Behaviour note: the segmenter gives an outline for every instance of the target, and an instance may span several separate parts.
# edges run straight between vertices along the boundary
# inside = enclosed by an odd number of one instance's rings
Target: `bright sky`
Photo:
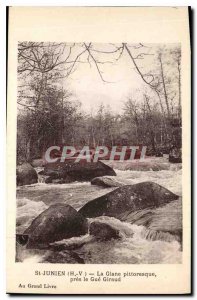
[[[116,64],[105,64],[100,65],[100,68],[103,73],[102,74],[105,80],[114,83],[106,83],[102,81],[97,70],[95,65],[92,63],[91,65],[83,63],[77,65],[76,71],[66,80],[66,83],[74,93],[77,99],[81,101],[82,107],[86,112],[95,111],[98,107],[98,105],[102,103],[106,105],[110,105],[113,111],[118,112],[122,109],[123,103],[129,95],[135,94],[137,89],[143,91],[145,85],[139,75],[136,71],[132,63],[130,58],[126,52],[125,52],[119,61],[116,62]],[[99,53],[99,59],[103,61],[109,59],[109,56],[105,55]]]
[[[75,63],[75,71],[66,78],[60,84],[73,93],[74,99],[79,100],[82,104],[82,110],[87,113],[93,113],[97,111],[100,104],[109,105],[112,111],[121,113],[125,101],[131,96],[137,101],[141,102],[144,100],[143,93],[148,91],[150,97],[150,101],[158,101],[156,94],[143,81],[136,69],[131,59],[126,50],[125,49],[120,59],[116,60],[118,57],[120,52],[111,54],[99,52],[110,52],[121,46],[121,44],[111,45],[113,44],[93,44],[91,51],[96,59],[102,63],[98,65],[103,78],[106,82],[102,81],[95,64],[92,60],[90,65],[87,61],[88,54],[87,50],[80,58],[80,62]],[[146,44],[143,48],[136,49],[140,44],[131,45],[130,43],[132,54],[135,58],[141,53],[149,54],[137,59],[137,63],[144,75],[149,71],[151,72],[158,70],[155,66],[156,62],[155,55],[159,48],[166,49],[164,48],[171,49],[178,45],[172,44],[165,45],[157,44]],[[69,57],[69,61],[75,61],[78,54],[84,52],[84,49],[81,44],[75,44],[71,52],[71,57]],[[71,44],[66,44],[66,49],[64,53],[65,57],[70,53],[70,48]],[[175,72],[172,68],[170,72]],[[68,67],[65,63],[64,68]],[[176,90],[176,85],[173,89]]]

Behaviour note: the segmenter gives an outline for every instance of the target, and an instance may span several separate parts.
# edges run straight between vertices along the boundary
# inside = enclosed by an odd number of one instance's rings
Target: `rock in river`
[[[178,196],[174,194],[165,188],[155,183],[151,182],[142,182],[137,184],[132,185],[128,185],[118,188],[113,191],[102,196],[89,202],[82,207],[79,211],[84,217],[96,217],[104,215],[114,217],[120,219],[122,214],[129,213],[147,208],[153,208],[160,207],[170,202],[170,201],[178,199]]]
[[[90,235],[91,235],[95,236],[97,240],[102,240],[102,241],[106,240],[115,239],[119,239],[120,237],[120,235],[119,230],[118,230],[114,228],[110,225],[102,222],[96,221],[95,221],[90,224],[89,231]]]
[[[125,181],[121,180],[117,180],[115,177],[109,176],[105,176],[101,177],[97,177],[91,180],[91,184],[94,185],[96,185],[104,187],[119,187],[130,184],[129,181],[123,180]]]
[[[48,244],[56,241],[86,234],[88,230],[87,220],[79,213],[75,209],[70,206],[63,203],[56,203],[58,204],[51,205],[48,209],[43,212],[37,217],[35,218],[29,227],[25,230],[24,234],[29,234],[29,239],[27,245],[28,248],[42,248],[47,247]]]
[[[38,182],[38,177],[37,173],[33,167],[28,163],[23,163],[22,165],[18,165],[16,171],[17,184],[18,186],[27,185],[33,184]]]
[[[42,174],[50,177],[47,180],[47,182],[53,182],[53,180],[59,179],[63,179],[62,182],[67,183],[67,182],[82,181],[89,181],[96,177],[108,175],[111,176],[116,176],[116,174],[114,170],[100,161],[96,162],[87,162],[86,160],[82,160],[79,162],[75,162],[71,160],[70,160],[63,163],[57,162],[59,163],[51,163],[46,165],[42,173]]]

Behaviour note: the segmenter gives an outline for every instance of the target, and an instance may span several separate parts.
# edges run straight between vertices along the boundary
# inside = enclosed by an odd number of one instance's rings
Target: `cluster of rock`
[[[112,176],[116,176],[115,171],[110,167],[100,161],[96,162],[88,162],[85,160],[76,163],[70,160],[65,163],[54,163],[46,164],[43,170],[37,173],[30,163],[25,163],[17,167],[16,175],[17,177],[17,185],[26,185],[33,184],[38,182],[38,174],[45,177],[45,183],[68,183],[76,181],[91,181],[93,178],[107,175]],[[40,161],[32,164],[36,167],[42,166]]]
[[[37,183],[40,177],[42,177],[42,182],[59,184],[66,183],[70,183],[76,181],[91,181],[92,184],[97,185],[104,187],[119,187],[130,183],[122,180],[117,180],[110,176],[116,176],[115,172],[110,164],[110,162],[104,163],[100,161],[96,162],[88,162],[85,160],[81,160],[80,162],[76,163],[72,160],[65,161],[64,163],[59,162],[46,164],[42,159],[35,159],[29,163],[25,163],[17,166],[16,175],[17,180],[16,181],[18,186],[24,185],[28,185]],[[181,163],[181,153],[180,149],[173,148],[169,155],[169,163],[148,161],[149,162],[131,161],[132,162],[125,161],[126,165],[122,164],[120,167],[117,161],[117,168],[124,167],[124,170],[141,171],[153,171],[168,170],[171,163]],[[41,168],[43,170],[37,170]]]
[[[181,198],[158,184],[151,182],[144,182],[131,185],[131,182],[118,178],[113,168],[99,161],[94,163],[87,163],[85,160],[78,163],[71,161],[65,163],[43,164],[42,160],[38,160],[31,163],[25,163],[17,167],[17,185],[20,186],[38,183],[38,176],[43,176],[45,179],[45,183],[69,183],[75,181],[91,181],[91,185],[97,185],[103,187],[115,187],[116,189],[87,203],[78,211],[69,205],[62,203],[53,204],[34,219],[30,226],[26,229],[22,235],[18,234],[17,239],[18,244],[25,245],[27,249],[50,249],[54,246],[57,250],[62,248],[67,251],[69,247],[65,248],[65,243],[59,244],[58,241],[66,240],[73,237],[88,236],[75,246],[78,247],[84,244],[95,241],[104,241],[122,238],[120,230],[107,222],[99,219],[89,222],[87,218],[95,218],[103,216],[112,217],[131,224],[142,225],[146,228],[144,235],[145,239],[170,241],[173,240],[182,241],[182,207]],[[75,261],[81,262],[79,257],[75,257],[75,253],[68,252],[63,252],[71,263]],[[37,173],[35,168],[43,167],[42,171]],[[53,262],[53,255],[51,254],[49,262]],[[152,166],[157,170],[159,166]],[[144,164],[142,167],[146,169],[146,165]],[[138,168],[138,164],[134,164]]]
[[[157,184],[152,182],[143,182],[138,184],[122,186],[112,191],[85,204],[78,212],[69,205],[63,203],[59,203],[52,205],[33,220],[32,224],[25,230],[24,235],[18,237],[18,241],[27,243],[27,248],[32,248],[49,249],[52,243],[63,240],[88,234],[94,239],[104,241],[111,239],[120,239],[121,237],[119,230],[106,222],[95,220],[88,225],[87,218],[93,218],[103,216],[113,217],[122,221],[134,224],[146,226],[147,230],[145,233],[147,238],[156,239],[164,239],[168,240],[172,237],[181,242],[182,230],[182,224],[181,201],[179,197],[168,190]]]

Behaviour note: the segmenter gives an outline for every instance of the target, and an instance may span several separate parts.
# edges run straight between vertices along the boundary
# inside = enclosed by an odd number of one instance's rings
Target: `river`
[[[66,240],[60,242],[61,245],[69,245],[70,249],[74,245],[75,250],[60,251],[49,250],[27,249],[23,246],[18,246],[17,253],[17,261],[32,263],[38,262],[43,263],[51,262],[49,263],[103,263],[116,264],[121,263],[134,264],[181,263],[181,246],[175,239],[169,242],[161,240],[154,241],[145,239],[145,227],[119,221],[119,220],[105,216],[97,218],[111,224],[119,229],[122,237],[121,240],[114,240],[102,242],[88,242],[91,236],[87,235],[80,237],[76,237]],[[87,202],[113,190],[115,188],[105,188],[92,185],[88,182],[75,182],[71,184],[47,184],[40,182],[33,185],[17,187],[17,210],[16,233],[22,233],[30,225],[33,219],[52,204],[62,202],[70,205],[78,210]],[[156,159],[155,157],[154,161],[166,164],[164,170],[156,171],[151,170],[141,171],[133,171],[126,168],[118,167],[115,163],[115,170],[119,179],[128,181],[133,184],[145,181],[153,181],[163,186],[181,197],[182,175],[181,166],[167,163],[164,159]],[[89,218],[88,223],[94,220]]]

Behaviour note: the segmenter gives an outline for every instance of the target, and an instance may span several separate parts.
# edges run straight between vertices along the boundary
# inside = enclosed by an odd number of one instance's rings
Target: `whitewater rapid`
[[[58,251],[33,249],[29,250],[22,246],[18,249],[19,253],[19,260],[27,263],[44,262],[56,262],[56,257],[62,263],[67,263],[67,256],[65,252],[67,248],[74,246],[74,255],[77,255],[76,263],[107,263],[111,264],[115,263],[140,264],[155,264],[160,263],[162,264],[181,263],[181,245],[175,240],[170,241],[162,240],[158,240],[154,241],[146,238],[146,228],[105,216],[87,220],[90,223],[95,220],[108,223],[119,230],[121,235],[121,239],[102,242],[100,241],[91,241],[89,234],[80,237],[76,237],[58,242],[65,250]],[[52,204],[62,202],[70,205],[78,210],[87,202],[95,198],[105,194],[115,188],[105,188],[94,186],[87,182],[81,183],[76,182],[69,184],[50,184],[40,183],[29,186],[24,186],[17,188],[17,210],[16,233],[22,233],[31,224],[32,220]],[[182,170],[173,165],[168,170],[154,171],[147,171],[115,170],[117,174],[117,178],[125,179],[132,184],[145,181],[153,181],[163,186],[173,192],[181,196],[182,176]],[[54,257],[50,261],[49,257]]]

